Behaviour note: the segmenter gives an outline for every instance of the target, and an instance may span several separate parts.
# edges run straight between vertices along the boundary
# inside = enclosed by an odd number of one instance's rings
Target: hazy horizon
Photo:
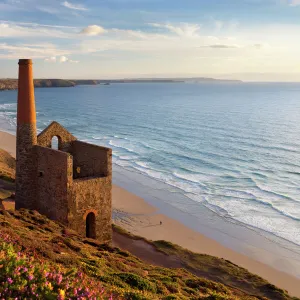
[[[177,75],[172,75],[156,74],[158,75],[145,74],[133,76],[117,76],[87,77],[81,77],[77,76],[63,77],[58,76],[46,77],[42,77],[34,76],[35,79],[50,79],[73,80],[143,80],[150,79],[148,80],[168,79],[172,80],[181,79],[199,79],[203,78],[207,79],[226,80],[240,81],[244,83],[300,83],[300,74],[295,74],[294,80],[290,78],[284,77],[284,74],[272,74],[272,78],[264,76],[267,74],[254,74],[245,74],[242,76],[231,74],[225,74],[215,75],[211,74],[209,75],[187,74]],[[11,80],[9,79],[17,80],[17,75],[13,77],[0,77],[0,80]]]

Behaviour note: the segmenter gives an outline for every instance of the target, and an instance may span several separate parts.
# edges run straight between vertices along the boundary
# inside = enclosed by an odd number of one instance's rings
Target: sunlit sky
[[[256,81],[300,81],[300,0],[86,0],[0,0],[0,77],[17,77],[18,58],[32,58],[34,62],[34,73],[36,78],[91,78],[89,79],[136,77],[190,77],[203,76],[219,78],[229,78]]]

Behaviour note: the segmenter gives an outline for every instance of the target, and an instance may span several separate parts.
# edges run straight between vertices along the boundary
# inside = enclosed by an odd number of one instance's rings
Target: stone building
[[[57,122],[53,122],[37,136],[36,131],[36,118],[32,66],[31,60],[20,59],[19,66],[17,123],[16,176],[16,209],[25,208],[35,210],[53,220],[59,221],[74,230],[87,237],[96,239],[102,242],[110,242],[112,237],[111,226],[112,170],[112,149],[86,143],[78,140]],[[58,138],[58,149],[54,149],[52,143],[53,136]]]

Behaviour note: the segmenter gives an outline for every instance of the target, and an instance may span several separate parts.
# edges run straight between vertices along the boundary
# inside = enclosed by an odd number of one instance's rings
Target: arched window
[[[57,136],[54,136],[51,141],[51,148],[57,150],[59,149],[59,140]]]
[[[86,220],[86,237],[94,239],[96,239],[96,218],[94,213],[92,212],[91,212],[87,215]]]

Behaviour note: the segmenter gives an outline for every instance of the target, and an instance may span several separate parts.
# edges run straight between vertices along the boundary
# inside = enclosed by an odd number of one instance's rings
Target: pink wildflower
[[[33,275],[29,275],[28,278],[30,281],[33,280],[34,276]]]
[[[59,285],[62,281],[62,279],[63,279],[61,274],[59,274],[56,279],[56,280]]]

